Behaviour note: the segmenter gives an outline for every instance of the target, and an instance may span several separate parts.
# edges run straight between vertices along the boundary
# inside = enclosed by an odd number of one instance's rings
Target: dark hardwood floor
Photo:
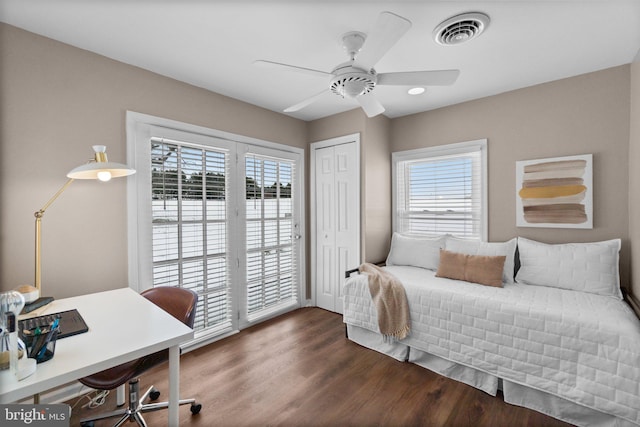
[[[200,414],[192,416],[187,405],[180,408],[180,417],[182,426],[453,426],[493,427],[536,426],[570,426],[565,423],[527,409],[503,403],[501,395],[494,397],[464,384],[446,378],[410,363],[403,363],[360,346],[346,339],[341,315],[314,308],[304,308],[245,330],[236,335],[183,355],[181,361],[181,397],[196,397],[203,407]],[[168,366],[164,365],[146,373],[141,379],[141,390],[154,383],[166,395]],[[74,409],[71,426],[79,425],[79,419],[89,414],[113,410],[116,392],[112,392],[104,405],[96,409]],[[149,426],[166,426],[166,410],[144,414]],[[112,421],[96,423],[96,427],[112,425]]]

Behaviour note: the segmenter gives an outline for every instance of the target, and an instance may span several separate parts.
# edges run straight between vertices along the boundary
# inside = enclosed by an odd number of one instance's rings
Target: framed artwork
[[[521,161],[516,161],[516,226],[521,227],[574,228],[593,229],[593,202],[592,187],[593,175],[592,154],[581,155],[544,159]]]

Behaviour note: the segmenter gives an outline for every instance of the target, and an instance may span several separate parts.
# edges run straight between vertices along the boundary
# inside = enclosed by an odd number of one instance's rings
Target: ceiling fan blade
[[[330,73],[318,70],[302,67],[270,61],[264,60],[255,60],[252,64],[270,68],[285,69],[291,71],[314,75],[322,77],[330,77],[334,76]]]
[[[377,74],[377,85],[393,85],[416,86],[444,86],[453,84],[457,79],[460,73],[460,70],[436,70],[432,71],[398,72]]]
[[[373,29],[367,37],[361,50],[355,58],[354,66],[362,69],[366,71],[370,70],[386,53],[408,30],[411,26],[411,21],[390,12],[382,12],[379,16]]]
[[[284,112],[293,112],[298,111],[307,106],[311,104],[323,96],[327,93],[328,93],[328,89],[324,89],[324,90],[298,103],[285,109]]]
[[[375,97],[372,93],[369,93],[364,95],[358,96],[356,99],[359,103],[367,116],[369,117],[373,117],[382,113],[386,110],[379,101]]]

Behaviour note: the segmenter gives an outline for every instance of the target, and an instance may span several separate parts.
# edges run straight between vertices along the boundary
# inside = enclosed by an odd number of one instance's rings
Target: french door
[[[295,208],[296,202],[296,192],[300,190],[295,178],[298,172],[300,159],[298,154],[249,145],[240,147],[244,152],[239,170],[243,183],[243,204],[244,210],[241,214],[244,239],[243,255],[244,287],[245,294],[241,301],[245,306],[241,307],[241,327],[273,314],[299,305],[299,281],[298,275],[300,259],[297,255],[302,249],[300,243],[301,238],[299,210]]]
[[[301,234],[302,201],[301,152],[271,144],[263,146],[239,135],[235,140],[194,132],[149,125],[137,125],[132,143],[135,147],[136,182],[130,185],[130,200],[135,199],[135,223],[130,234],[130,254],[137,266],[130,271],[131,286],[140,291],[153,286],[176,286],[194,290],[199,296],[196,314],[194,344],[207,342],[283,312],[299,307],[303,274],[301,263],[304,247]]]

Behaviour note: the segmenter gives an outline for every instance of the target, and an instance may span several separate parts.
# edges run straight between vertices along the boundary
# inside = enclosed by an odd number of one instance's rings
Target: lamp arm
[[[72,178],[69,178],[66,182],[47,202],[40,210],[34,213],[34,216],[38,217],[42,217],[47,208],[66,190],[66,188],[76,179]]]
[[[75,179],[70,177],[66,182],[41,209],[34,213],[35,218],[35,276],[34,285],[40,293],[41,289],[41,220],[46,210],[66,189]]]

